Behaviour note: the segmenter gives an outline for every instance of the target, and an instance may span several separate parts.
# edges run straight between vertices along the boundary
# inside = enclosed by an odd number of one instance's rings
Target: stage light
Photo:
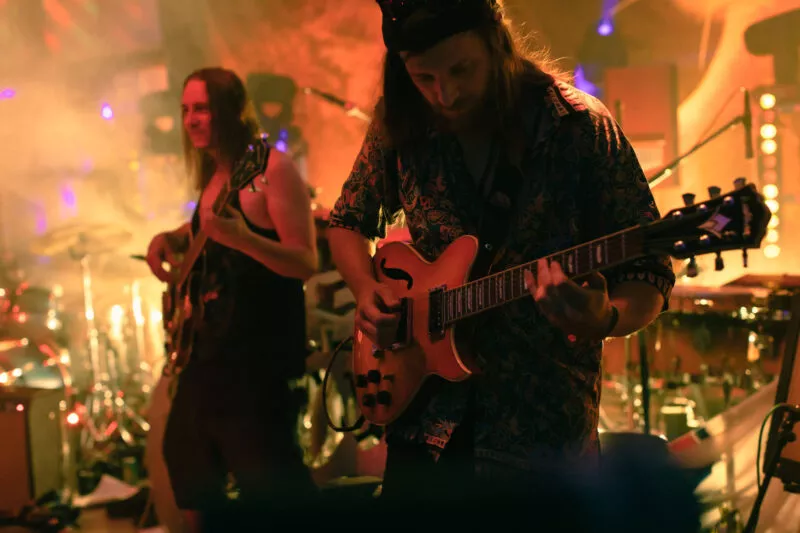
[[[21,403],[16,405],[16,411],[19,412],[23,412],[25,408],[23,404],[22,405]]]
[[[611,35],[614,31],[614,27],[612,21],[609,19],[604,19],[599,23],[597,30],[599,35],[603,36],[607,36]]]
[[[765,257],[771,259],[777,258],[780,255],[781,249],[777,244],[769,244],[764,248],[763,252]]]
[[[776,104],[776,98],[774,94],[770,93],[765,93],[761,95],[759,102],[761,108],[765,110],[769,110],[774,108]]]
[[[761,144],[761,151],[765,154],[770,155],[774,154],[777,150],[777,143],[774,139],[764,140]]]
[[[768,123],[761,126],[760,132],[762,139],[774,139],[777,135],[777,128],[774,124]]]
[[[7,88],[1,91],[0,92],[0,100],[3,99],[9,99],[13,98],[16,94],[16,93],[12,88]]]
[[[762,174],[762,178],[763,182],[769,184],[773,184],[777,183],[777,179],[778,177],[777,173],[774,169],[765,170]]]
[[[279,151],[285,153],[288,151],[288,131],[285,129],[281,129],[279,133],[278,139],[275,143],[275,148]]]
[[[113,119],[114,115],[112,108],[108,104],[104,104],[101,109],[101,115],[104,119],[109,120]]]
[[[777,243],[779,239],[779,232],[775,229],[769,229],[766,236],[766,241],[769,243]]]
[[[768,226],[769,229],[773,229],[778,227],[780,223],[780,219],[777,215],[773,215],[770,219]]]
[[[774,184],[770,183],[765,185],[762,190],[763,194],[766,199],[777,199],[779,192],[778,187]]]
[[[67,415],[66,420],[69,425],[74,426],[76,425],[80,422],[80,418],[78,414],[74,412],[72,412]]]
[[[776,200],[772,199],[769,199],[764,202],[773,214],[778,212],[779,210],[779,204]]]

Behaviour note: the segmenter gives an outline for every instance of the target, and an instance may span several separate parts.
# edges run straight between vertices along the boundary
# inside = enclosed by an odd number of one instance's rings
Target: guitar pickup
[[[394,343],[390,347],[391,350],[397,350],[409,346],[411,343],[412,331],[412,314],[410,310],[410,305],[412,305],[412,301],[408,297],[400,299],[400,307],[398,311],[400,317]]]
[[[445,287],[441,286],[433,289],[429,291],[428,298],[429,317],[428,318],[428,332],[431,337],[440,337],[444,336],[445,329],[444,318],[444,298],[443,298]]]

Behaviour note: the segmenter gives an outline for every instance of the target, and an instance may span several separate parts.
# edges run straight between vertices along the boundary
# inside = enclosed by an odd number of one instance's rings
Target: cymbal
[[[77,255],[97,254],[109,252],[123,247],[133,239],[133,233],[118,226],[109,224],[76,224],[78,223],[59,227],[35,239],[29,247],[30,252],[34,254],[53,257],[68,252],[72,252]]]
[[[676,297],[691,297],[698,298],[720,296],[756,296],[758,287],[736,286],[727,285],[718,287],[702,286],[695,286],[676,284],[672,291],[672,295]]]
[[[731,287],[744,287],[773,289],[796,289],[800,288],[800,276],[787,274],[747,274],[727,283],[726,286]]]

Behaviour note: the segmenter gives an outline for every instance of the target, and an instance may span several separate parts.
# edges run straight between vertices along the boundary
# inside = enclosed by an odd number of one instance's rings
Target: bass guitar
[[[428,376],[435,375],[452,382],[467,380],[477,369],[470,348],[470,330],[464,320],[523,297],[531,297],[524,279],[525,271],[536,273],[535,261],[494,273],[472,272],[481,246],[475,237],[463,236],[454,241],[435,262],[428,262],[409,244],[396,242],[387,244],[378,250],[372,262],[376,279],[390,287],[401,303],[400,323],[394,343],[387,350],[378,349],[358,328],[354,334],[353,361],[357,401],[366,420],[377,425],[386,425],[401,415],[411,402]],[[551,261],[557,261],[568,276],[574,278],[650,255],[668,255],[680,259],[730,250],[743,249],[746,264],[747,250],[760,247],[772,215],[754,186],[738,180],[737,189],[704,202],[671,211],[660,220],[637,226],[546,256]]]
[[[192,304],[192,290],[205,276],[205,265],[203,261],[208,237],[200,228],[197,233],[191,236],[188,249],[184,255],[179,267],[171,272],[172,279],[162,296],[162,308],[165,332],[165,345],[168,358],[164,370],[164,375],[177,375],[189,361],[197,325],[202,321],[203,312],[202,299],[198,298],[196,308]],[[264,136],[249,146],[244,155],[235,166],[230,178],[215,199],[211,210],[219,216],[241,190],[266,171],[270,150]],[[201,261],[200,268],[196,268],[197,261]]]

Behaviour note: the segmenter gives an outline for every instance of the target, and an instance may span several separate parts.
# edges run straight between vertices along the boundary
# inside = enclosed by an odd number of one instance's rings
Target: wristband
[[[609,337],[615,328],[619,320],[619,312],[616,306],[610,303],[611,314],[611,318],[610,323],[604,335],[602,335],[601,340]]]

